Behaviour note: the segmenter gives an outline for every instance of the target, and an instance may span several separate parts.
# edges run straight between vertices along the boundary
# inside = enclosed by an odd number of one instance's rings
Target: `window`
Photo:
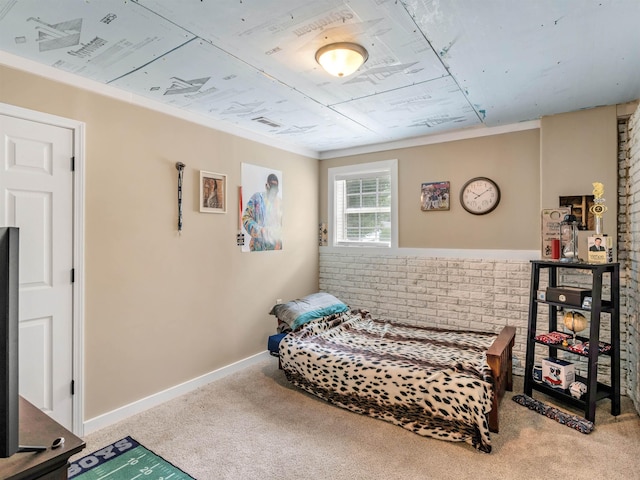
[[[328,169],[329,207],[330,245],[339,246],[362,246],[397,247],[397,160],[386,161],[332,168]]]

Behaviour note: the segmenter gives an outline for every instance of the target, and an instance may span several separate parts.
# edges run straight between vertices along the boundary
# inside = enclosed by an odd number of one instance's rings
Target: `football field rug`
[[[118,441],[71,463],[68,469],[68,478],[75,480],[132,480],[136,479],[153,480],[195,480],[195,479],[141,445],[131,437],[126,437]]]

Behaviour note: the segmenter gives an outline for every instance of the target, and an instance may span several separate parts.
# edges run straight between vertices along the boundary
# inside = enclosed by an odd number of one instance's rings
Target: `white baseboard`
[[[126,418],[139,413],[185,394],[219,379],[258,363],[268,358],[272,358],[267,351],[260,353],[188,381],[116,409],[88,420],[84,421],[82,436],[86,435],[118,422]]]

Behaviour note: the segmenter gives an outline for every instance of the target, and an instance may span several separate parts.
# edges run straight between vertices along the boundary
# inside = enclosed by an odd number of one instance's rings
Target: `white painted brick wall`
[[[445,328],[478,330],[498,332],[505,325],[516,326],[516,335],[514,373],[523,375],[526,350],[525,342],[528,326],[529,292],[531,277],[531,263],[526,260],[451,259],[414,256],[368,256],[360,250],[345,250],[339,253],[320,250],[320,290],[330,292],[353,308],[365,308],[378,318]],[[566,285],[591,285],[590,273],[572,273],[562,277],[559,283]],[[626,392],[626,326],[623,325],[621,382],[622,392]],[[599,364],[599,379],[605,383],[609,382],[609,357],[601,357]],[[577,372],[586,377],[586,360],[569,354],[563,354],[576,364]],[[603,341],[610,341],[610,329],[604,314],[600,336]],[[539,308],[538,326],[547,323],[546,308]],[[537,347],[536,352],[537,362],[549,354],[544,347]],[[546,275],[542,275],[540,288],[546,288]],[[605,287],[605,299],[609,292]]]
[[[505,325],[516,326],[518,338],[514,352],[517,359],[515,372],[521,372],[525,354],[523,340],[526,334],[529,299],[530,261],[509,261],[474,259],[453,259],[412,256],[368,256],[360,251],[347,250],[343,253],[320,252],[320,290],[332,293],[353,308],[366,308],[376,317],[397,321],[457,329],[478,329],[497,332]]]
[[[620,182],[624,187],[626,219],[623,238],[628,246],[628,251],[625,251],[628,280],[627,284],[626,307],[628,322],[627,329],[629,350],[626,360],[628,383],[628,394],[634,402],[636,410],[640,411],[640,327],[639,323],[640,315],[640,287],[638,280],[640,273],[640,108],[630,117],[627,128],[626,159],[620,159],[621,170],[628,170],[626,177],[626,182]]]

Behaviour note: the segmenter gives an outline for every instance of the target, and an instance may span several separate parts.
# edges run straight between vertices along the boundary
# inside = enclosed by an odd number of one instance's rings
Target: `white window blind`
[[[329,212],[333,214],[333,235],[334,245],[368,246],[391,247],[395,242],[395,207],[396,161],[389,161],[329,169]]]

